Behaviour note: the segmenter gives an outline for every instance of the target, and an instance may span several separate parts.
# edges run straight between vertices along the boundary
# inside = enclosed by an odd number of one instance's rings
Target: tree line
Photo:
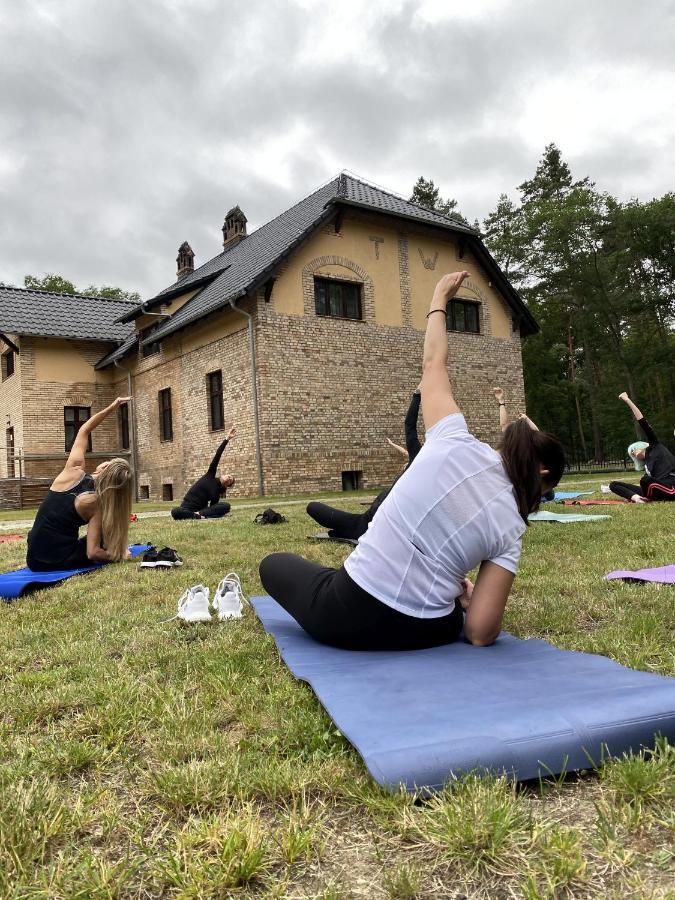
[[[538,322],[542,331],[523,342],[523,357],[527,410],[540,427],[558,434],[570,456],[585,460],[600,460],[623,455],[626,445],[635,439],[635,427],[617,396],[624,389],[638,403],[663,442],[672,444],[675,409],[675,192],[644,202],[634,199],[624,203],[597,188],[590,178],[575,179],[556,145],[547,146],[532,178],[519,185],[517,201],[502,193],[494,210],[484,220],[482,230],[485,243]],[[457,202],[441,200],[433,183],[420,178],[410,199],[458,218]]]

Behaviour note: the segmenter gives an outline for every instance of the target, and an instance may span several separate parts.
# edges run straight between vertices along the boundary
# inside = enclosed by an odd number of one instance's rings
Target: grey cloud
[[[369,52],[359,61],[348,52],[331,64],[307,62],[312,27],[321,20],[323,5],[307,10],[295,4],[196,2],[189,3],[67,0],[56,5],[18,4],[4,12],[0,110],[0,278],[20,283],[25,272],[58,271],[81,285],[106,282],[152,294],[174,279],[176,247],[187,238],[201,262],[218,252],[224,212],[238,202],[253,225],[263,224],[337,172],[324,170],[322,150],[343,166],[406,195],[419,174],[434,178],[444,195],[456,196],[466,216],[483,218],[503,191],[515,197],[517,184],[531,175],[544,146],[534,148],[510,126],[535,86],[594,61],[611,78],[614,66],[632,65],[648,90],[649,71],[672,72],[673,12],[664,1],[637,8],[628,2],[545,4],[526,0],[484,17],[428,24],[419,17],[419,5],[411,0],[363,20],[361,31]],[[663,192],[668,179],[665,148],[658,155],[630,130],[630,112],[626,110],[626,141],[615,147],[600,145],[571,160],[576,175],[590,174],[603,188],[626,195]],[[308,137],[288,150],[285,171],[256,171],[250,159],[297,125]],[[334,45],[348,48],[350,34],[335,32]],[[19,167],[3,176],[3,158]]]

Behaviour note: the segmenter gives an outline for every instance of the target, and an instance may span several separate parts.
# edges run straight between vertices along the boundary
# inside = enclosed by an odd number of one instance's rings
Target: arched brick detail
[[[302,280],[304,313],[308,316],[315,316],[314,276],[316,272],[324,266],[331,265],[336,265],[347,269],[354,273],[363,285],[362,298],[362,307],[363,321],[375,323],[375,302],[373,281],[367,272],[360,265],[345,257],[337,255],[324,255],[313,259],[303,267]]]
[[[478,284],[470,279],[467,279],[463,284],[457,297],[458,301],[464,299],[469,300],[478,301],[479,305],[479,326],[481,334],[491,335],[492,329],[490,310],[490,306],[482,290]]]

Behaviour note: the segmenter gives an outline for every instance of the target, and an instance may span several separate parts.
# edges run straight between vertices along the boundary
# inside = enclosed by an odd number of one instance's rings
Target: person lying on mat
[[[462,629],[470,643],[486,646],[496,639],[516,571],[528,514],[537,509],[542,494],[557,485],[564,468],[564,453],[557,439],[519,420],[505,431],[499,453],[471,435],[453,395],[447,372],[448,343],[445,307],[469,274],[465,271],[444,275],[436,287],[427,317],[421,392],[426,441],[413,463],[395,483],[358,545],[339,569],[327,568],[287,552],[265,556],[260,565],[260,577],[267,592],[316,640],[342,648],[372,650],[428,648],[456,641]],[[466,582],[466,574],[480,565],[475,587]]]
[[[233,439],[236,434],[236,428],[232,426],[224,439],[217,449],[206,473],[197,480],[190,488],[184,497],[180,506],[172,509],[171,514],[174,520],[209,518],[220,518],[226,515],[231,508],[230,503],[221,499],[226,495],[226,491],[235,484],[235,477],[230,474],[218,477],[216,473],[223,453],[229,441]]]
[[[504,390],[500,387],[496,387],[492,389],[499,406],[499,420],[502,433],[504,433],[509,426],[509,418],[506,406]],[[525,414],[521,414],[519,418],[527,423],[535,431],[539,430],[535,423]],[[551,490],[542,496],[542,502],[552,502],[555,498],[555,491]]]
[[[618,396],[628,405],[648,441],[636,441],[627,448],[627,452],[634,464],[636,470],[645,472],[638,486],[617,481],[610,482],[609,489],[619,496],[635,503],[645,503],[651,501],[675,501],[675,456],[658,439],[651,426],[625,391]]]
[[[127,547],[132,498],[132,473],[129,463],[120,457],[100,463],[90,476],[85,470],[85,458],[91,434],[97,426],[121,405],[130,402],[130,397],[118,397],[113,403],[87,420],[78,431],[64,469],[58,474],[39,508],[32,528],[27,537],[27,566],[34,571],[62,571],[90,566],[94,562],[118,561],[130,558]],[[79,537],[79,528],[88,525],[86,537]]]
[[[317,501],[310,502],[306,509],[308,515],[318,523],[328,529],[329,537],[357,540],[365,533],[380,506],[391,490],[391,486],[380,492],[367,510],[361,514],[344,511]],[[405,430],[407,462],[403,472],[411,465],[421,448],[417,430],[421,396],[419,386],[413,393],[404,423]],[[401,477],[400,473],[394,483]]]

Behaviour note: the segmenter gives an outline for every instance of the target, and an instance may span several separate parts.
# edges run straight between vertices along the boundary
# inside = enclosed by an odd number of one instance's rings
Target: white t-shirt
[[[470,434],[462,414],[452,414],[442,419],[426,432],[426,441],[410,467],[398,480],[378,510],[368,529],[344,564],[348,574],[359,586],[382,602],[408,615],[420,618],[442,617],[453,611],[456,599],[462,592],[461,582],[468,572],[484,560],[489,560],[516,574],[521,550],[521,538],[526,526],[519,513],[513,489],[499,453]]]

